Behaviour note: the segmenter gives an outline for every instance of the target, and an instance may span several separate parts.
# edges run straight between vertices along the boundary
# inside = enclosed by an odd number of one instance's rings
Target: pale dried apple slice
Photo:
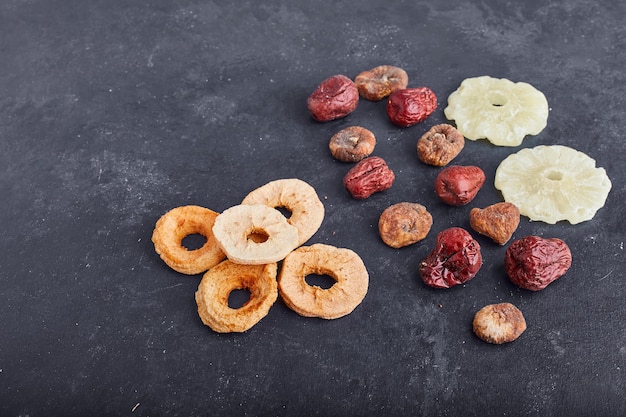
[[[596,166],[596,161],[584,153],[563,145],[541,145],[533,148],[523,149],[516,153],[510,155],[501,162],[495,173],[495,187],[501,191],[505,201],[515,204],[523,215],[534,221],[542,221],[551,225],[563,219],[575,224],[592,219],[597,211],[604,205],[612,184],[604,169]]]
[[[521,144],[525,136],[538,134],[546,127],[549,110],[547,99],[543,93],[528,83],[522,82],[516,83],[504,78],[500,79],[487,76],[464,79],[459,88],[448,97],[448,104],[444,111],[445,116],[450,120],[454,120],[457,128],[468,140],[488,139],[493,145],[504,146],[517,146]]]

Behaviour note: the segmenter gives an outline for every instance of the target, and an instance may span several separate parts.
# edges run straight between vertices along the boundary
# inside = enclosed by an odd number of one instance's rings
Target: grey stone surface
[[[131,415],[252,415],[603,416],[623,416],[626,412],[626,285],[624,281],[624,148],[626,7],[621,1],[398,1],[378,2],[198,1],[4,0],[0,5],[0,260],[0,414],[8,416]],[[432,247],[437,232],[451,226],[469,227],[468,210],[502,200],[492,181],[499,161],[520,148],[497,148],[484,141],[469,142],[454,163],[479,165],[488,177],[485,185],[471,205],[454,209],[439,202],[431,187],[438,170],[420,163],[414,150],[418,138],[432,125],[444,122],[445,99],[466,78],[483,74],[529,82],[545,93],[551,108],[547,129],[521,145],[564,144],[587,153],[606,169],[614,185],[606,204],[592,221],[576,225],[522,222],[514,238],[531,234],[565,239],[575,259],[567,275],[538,294],[518,289],[508,281],[502,265],[504,249],[479,236],[485,262],[477,277],[462,286],[438,292],[423,285],[416,268]],[[239,203],[248,192],[274,178],[301,178],[315,187],[327,208],[324,223],[311,241],[351,248],[362,256],[370,274],[369,295],[351,315],[333,322],[300,317],[278,301],[260,323],[244,334],[219,335],[201,324],[193,297],[201,276],[183,276],[169,269],[157,256],[150,239],[156,220],[170,208],[193,203],[219,211]],[[408,71],[410,86],[430,86],[439,98],[439,109],[422,124],[402,130],[387,121],[383,103],[360,102],[356,111],[344,119],[322,124],[310,119],[305,99],[324,78],[339,73],[352,77],[381,63],[399,66]],[[398,177],[392,189],[363,201],[351,200],[340,181],[350,165],[332,160],[327,142],[335,132],[354,123],[369,128],[378,138],[375,154],[385,158]],[[384,208],[400,200],[423,203],[435,217],[432,231],[424,242],[397,251],[383,245],[377,234],[377,219]],[[506,301],[516,304],[525,314],[529,329],[514,343],[494,347],[475,338],[470,327],[474,312],[486,304]]]

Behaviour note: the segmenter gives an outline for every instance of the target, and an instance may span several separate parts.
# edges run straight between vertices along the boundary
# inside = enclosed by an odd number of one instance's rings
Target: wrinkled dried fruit
[[[565,274],[571,265],[572,257],[569,247],[565,242],[557,238],[544,238],[536,236],[527,236],[518,240],[513,241],[507,249],[505,253],[504,266],[511,281],[519,287],[533,291],[538,291],[543,289],[551,283]]]
[[[402,69],[394,66],[384,65],[360,73],[355,79],[355,83],[362,98],[372,101],[379,101],[388,96],[394,91],[406,88],[408,84],[408,74]]]
[[[380,236],[384,243],[393,248],[399,248],[407,246],[423,240],[427,235],[431,228],[433,220],[431,215],[424,206],[417,203],[403,202],[392,205],[384,210],[379,219],[378,227]]]
[[[329,146],[332,156],[336,159],[343,162],[357,162],[370,155],[374,150],[376,143],[375,135],[369,130],[359,126],[352,126],[343,129],[332,136]]]
[[[423,121],[434,112],[437,107],[437,98],[434,92],[428,87],[421,87],[417,88],[407,88],[394,91],[389,97],[386,106],[386,112],[391,122],[401,127],[408,127],[419,123]]]
[[[395,179],[395,174],[387,165],[383,159],[379,157],[369,157],[362,160],[347,172],[343,179],[343,184],[354,199],[365,199],[377,192],[380,192],[388,189],[392,186]]]
[[[501,344],[511,342],[515,340],[525,331],[527,327],[525,319],[522,313],[517,307],[510,303],[499,303],[485,306],[476,313],[473,322],[473,331],[480,339],[488,343],[497,344]]]
[[[520,223],[520,211],[514,204],[506,202],[500,202],[487,207],[483,209],[477,208],[472,208],[470,212],[470,225],[473,230],[492,239],[496,244],[503,245],[510,239]]]
[[[448,124],[440,124],[434,126],[419,139],[417,143],[417,150],[419,159],[426,164],[434,166],[445,166],[450,162],[460,153],[464,146],[465,140],[462,134],[454,127]]]
[[[452,227],[440,232],[437,237],[435,247],[425,259],[420,263],[419,272],[422,279],[428,286],[435,288],[447,288],[464,283],[473,278],[477,273],[482,265],[482,258],[479,244],[465,229],[458,227]]]
[[[358,104],[359,96],[358,89],[352,80],[343,75],[334,75],[324,80],[307,99],[307,106],[314,119],[321,122],[325,122],[341,118],[346,116],[355,110]]]
[[[486,178],[484,172],[479,167],[473,166],[450,166],[442,170],[435,179],[435,190],[438,196],[446,203],[453,206],[461,206],[466,204],[473,200],[484,183]]]

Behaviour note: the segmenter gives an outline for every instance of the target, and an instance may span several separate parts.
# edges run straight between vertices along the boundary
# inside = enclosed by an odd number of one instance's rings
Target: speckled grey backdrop
[[[621,1],[392,1],[332,2],[244,1],[233,3],[194,1],[3,0],[0,9],[0,414],[8,416],[133,415],[280,415],[577,416],[626,414],[626,285],[624,281],[624,148],[626,7]],[[551,110],[547,128],[521,145],[564,144],[587,153],[606,169],[614,185],[606,205],[592,221],[578,225],[531,223],[524,219],[515,237],[533,234],[566,239],[575,259],[569,274],[538,294],[520,290],[508,282],[501,263],[504,250],[479,237],[486,262],[478,276],[464,286],[445,291],[430,290],[417,279],[417,265],[431,248],[436,232],[450,226],[468,227],[469,207],[446,208],[431,191],[436,171],[418,163],[414,143],[428,127],[444,121],[445,98],[466,78],[480,74],[530,82],[547,95]],[[150,238],[156,219],[171,207],[195,203],[220,211],[238,203],[250,190],[274,178],[299,177],[315,186],[326,206],[325,222],[311,241],[349,247],[361,255],[370,273],[370,290],[364,302],[349,316],[332,322],[299,317],[278,301],[260,323],[245,334],[217,335],[199,321],[193,295],[201,276],[182,276],[167,268],[154,252]],[[439,108],[424,124],[401,130],[387,122],[382,103],[362,102],[350,117],[323,125],[310,120],[305,99],[321,80],[338,72],[350,77],[379,64],[398,65],[408,71],[411,86],[429,85],[441,99]],[[364,201],[350,200],[340,181],[349,166],[332,160],[326,146],[332,133],[353,123],[369,127],[379,139],[375,154],[385,158],[398,177],[392,189]],[[432,232],[423,243],[397,251],[383,245],[377,236],[376,221],[383,208],[397,201],[417,201],[427,206],[435,218]],[[470,332],[473,313],[485,304],[501,301],[514,302],[527,317],[528,329],[516,343],[495,347],[481,342]],[[520,148],[497,148],[483,141],[468,143],[456,163],[481,165],[488,181],[471,206],[485,206],[501,199],[492,185],[495,168],[504,157]]]

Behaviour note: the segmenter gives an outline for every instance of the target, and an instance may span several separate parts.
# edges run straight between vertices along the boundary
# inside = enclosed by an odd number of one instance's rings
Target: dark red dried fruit
[[[389,189],[392,185],[395,179],[395,174],[387,165],[383,159],[379,157],[369,157],[362,160],[347,172],[343,179],[344,186],[355,199],[365,199],[375,193]]]
[[[565,274],[572,264],[572,256],[568,245],[559,238],[544,238],[536,236],[527,236],[511,243],[505,253],[504,266],[511,281],[519,287],[533,291],[541,290]]]
[[[419,123],[423,121],[434,112],[437,107],[437,98],[434,92],[428,87],[421,87],[417,88],[407,88],[394,91],[388,98],[386,108],[386,112],[391,122],[401,127],[408,127]]]
[[[347,116],[356,109],[359,99],[359,93],[357,88],[353,81],[344,75],[334,75],[324,80],[307,99],[307,106],[314,119],[321,122],[326,122]]]
[[[479,244],[465,229],[458,227],[452,227],[440,232],[437,237],[435,247],[425,259],[420,263],[419,272],[422,279],[428,286],[435,288],[447,288],[467,282],[474,277],[482,266],[482,257]]]
[[[434,184],[437,195],[446,203],[453,206],[461,206],[466,204],[473,200],[484,183],[486,178],[484,172],[479,167],[473,166],[450,166],[442,170],[437,176]]]

